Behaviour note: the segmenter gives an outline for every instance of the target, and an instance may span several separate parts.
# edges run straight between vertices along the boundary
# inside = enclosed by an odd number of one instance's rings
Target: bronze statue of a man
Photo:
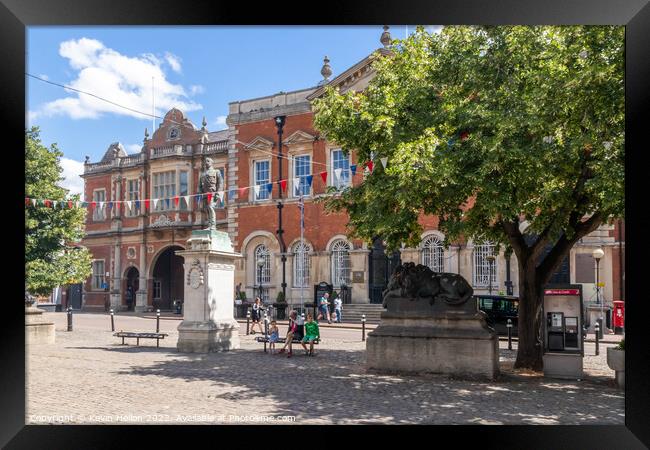
[[[222,175],[220,171],[212,167],[213,162],[212,162],[211,158],[206,158],[204,162],[204,168],[199,178],[199,183],[198,190],[200,194],[206,194],[211,193],[212,197],[209,203],[206,195],[202,202],[202,209],[207,210],[208,216],[208,225],[207,229],[212,229],[216,230],[216,212],[215,214],[217,192],[223,189],[224,184]]]

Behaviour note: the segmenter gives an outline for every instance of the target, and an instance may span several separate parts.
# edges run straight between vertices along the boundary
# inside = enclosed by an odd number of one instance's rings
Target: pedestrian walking
[[[331,321],[329,307],[330,304],[329,299],[329,293],[325,292],[321,298],[319,304],[319,313],[316,320],[320,320],[326,318],[329,324]]]
[[[263,308],[261,300],[259,297],[256,297],[254,304],[252,306],[252,311],[251,318],[252,322],[250,334],[255,334],[254,329],[255,325],[257,324],[261,334],[263,334],[263,331],[261,323],[261,315],[264,308]]]
[[[307,317],[307,321],[305,324],[305,335],[302,340],[301,344],[305,350],[307,356],[314,356],[313,348],[315,339],[319,339],[319,330],[318,323],[314,321],[312,315],[308,313]],[[310,345],[309,351],[305,344],[307,341]]]
[[[335,314],[336,318],[335,319],[337,323],[341,323],[342,314],[341,316],[342,308],[342,301],[340,297],[337,297],[334,301],[335,310]]]

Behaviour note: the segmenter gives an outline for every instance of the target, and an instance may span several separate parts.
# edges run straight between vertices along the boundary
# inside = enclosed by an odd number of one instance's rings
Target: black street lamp
[[[281,251],[282,273],[282,283],[281,285],[284,299],[286,296],[286,247],[283,235],[284,231],[282,225],[282,210],[283,206],[282,201],[282,188],[281,184],[282,176],[282,140],[283,128],[285,124],[286,116],[283,115],[274,117],[275,124],[277,128],[279,146],[278,155],[278,166],[279,170],[278,174],[279,194],[279,198],[277,206],[278,210],[279,218],[277,233]]]
[[[492,275],[494,268],[494,263],[496,259],[495,255],[492,254],[485,257],[488,260],[489,264],[489,295],[493,294],[492,293]]]
[[[256,261],[258,269],[259,291],[259,297],[262,302],[263,300],[262,282],[263,268],[264,264],[265,266],[265,261],[264,257],[260,256]]]

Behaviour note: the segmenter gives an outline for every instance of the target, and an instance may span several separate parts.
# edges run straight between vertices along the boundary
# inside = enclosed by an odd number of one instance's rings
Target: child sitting
[[[269,330],[269,341],[270,353],[273,354],[275,349],[275,345],[278,341],[279,337],[279,330],[277,326],[276,320],[272,320],[274,321],[271,321],[271,326]]]
[[[307,355],[314,356],[313,349],[314,341],[319,338],[319,330],[318,323],[314,321],[312,315],[308,313],[307,317],[307,321],[305,324],[305,335],[302,340],[301,344],[305,350]],[[308,351],[305,343],[310,342],[310,348]]]

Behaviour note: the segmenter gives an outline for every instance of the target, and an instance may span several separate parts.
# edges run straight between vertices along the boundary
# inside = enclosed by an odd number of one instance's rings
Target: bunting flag
[[[338,168],[334,170],[335,175],[335,179],[338,181],[339,181],[342,173],[342,168]]]
[[[350,168],[352,175],[353,176],[357,175],[356,174],[357,166],[355,163],[355,165],[351,165]]]
[[[203,197],[203,194],[200,194],[194,197],[196,197],[196,202],[197,208],[200,207],[201,202]]]
[[[382,163],[384,169],[386,169],[388,158],[386,157],[382,157],[384,158],[380,158],[380,160]]]
[[[167,199],[165,199],[166,204],[166,208],[169,209],[170,209],[170,205],[171,201],[168,197]]]
[[[207,195],[207,202],[209,205],[212,201],[212,198],[213,196],[212,192],[208,192]]]
[[[35,208],[36,207],[37,201],[36,199],[31,199],[32,204]]]
[[[56,207],[58,203],[57,201],[52,201],[53,208],[57,208]]]
[[[285,180],[282,180],[279,182],[282,190],[282,192],[286,192],[287,182],[286,178]]]
[[[327,171],[322,171],[324,172],[320,172],[320,175],[322,179],[324,184],[326,184],[327,176]]]
[[[300,191],[300,177],[296,177],[293,179],[294,193],[297,195]]]
[[[126,201],[125,203],[129,210],[132,210],[132,201]]]
[[[135,208],[138,209],[140,208],[140,200],[135,200]]]
[[[25,198],[25,206],[29,206],[30,200],[29,198]]]
[[[243,188],[239,188],[239,197],[240,199],[244,199],[246,195],[246,189],[247,191],[248,187],[241,187]]]
[[[150,211],[150,199],[145,199],[144,201],[145,207],[145,211]]]
[[[178,208],[180,200],[180,197],[179,196],[175,196],[174,199],[174,203],[176,208]]]
[[[229,201],[233,201],[234,199],[235,193],[235,189],[230,189],[228,193],[228,197]]]
[[[218,191],[217,194],[221,202],[224,203],[224,191],[222,190],[220,191]]]
[[[456,139],[457,138],[453,137],[449,139],[447,143],[448,146],[452,146],[455,142]]]
[[[257,199],[259,198],[260,189],[260,185],[256,185],[253,187],[254,193],[254,198]]]
[[[69,201],[67,202],[68,206],[69,209],[73,209],[73,201]]]
[[[190,196],[188,195],[184,196],[183,197],[184,201],[187,209],[188,207],[189,209]]]
[[[460,133],[460,137],[461,141],[463,141],[467,140],[469,136],[469,132],[465,131],[463,131]]]
[[[273,193],[272,192],[273,187],[273,183],[270,182],[266,184],[266,188],[269,194]]]
[[[311,188],[313,180],[313,175],[308,175],[306,178],[307,183],[310,188]]]
[[[372,174],[373,170],[374,164],[372,160],[371,160],[366,163],[366,166]]]
[[[100,210],[103,209],[105,203],[104,201],[100,201],[99,203],[98,201],[98,205]]]
[[[152,204],[153,208],[154,209],[155,209],[158,203],[159,199],[152,199],[153,205]]]
[[[111,201],[110,200],[107,204],[108,209],[112,209],[113,205],[113,202]]]

